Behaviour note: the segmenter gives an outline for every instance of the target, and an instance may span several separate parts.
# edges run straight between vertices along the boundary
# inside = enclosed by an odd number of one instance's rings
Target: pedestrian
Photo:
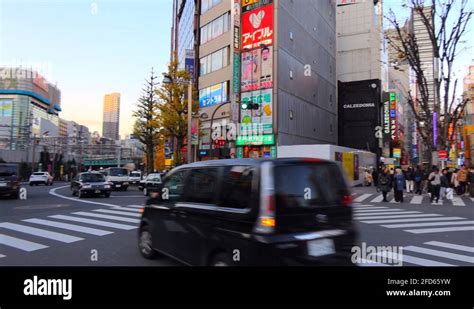
[[[440,196],[441,176],[437,167],[434,167],[433,172],[429,175],[428,180],[430,183],[430,194],[431,192],[430,202],[432,203],[435,198],[437,204],[439,201]]]
[[[414,193],[414,187],[415,183],[414,178],[414,172],[412,168],[413,167],[409,167],[405,174],[407,187],[407,193]]]
[[[448,169],[446,168],[442,170],[442,173],[440,179],[440,199],[443,200],[447,198],[448,190],[449,188],[450,190],[450,182],[448,176]]]
[[[423,172],[420,167],[418,165],[414,173],[415,190],[415,194],[421,195],[422,194],[422,190]]]
[[[367,185],[368,187],[372,186],[372,184],[373,180],[372,175],[367,168],[364,173],[366,187]]]
[[[394,181],[393,183],[394,187],[394,191],[395,201],[398,202],[403,203],[403,193],[405,188],[406,182],[405,176],[400,168],[397,168],[395,172]]]
[[[462,165],[461,169],[458,171],[457,176],[459,183],[460,188],[459,191],[459,195],[462,195],[466,193],[466,189],[468,180],[468,173],[467,169],[465,165]]]
[[[474,166],[472,166],[469,171],[468,175],[469,189],[469,194],[471,198],[474,198]]]
[[[392,187],[392,183],[391,176],[390,176],[388,168],[384,167],[378,178],[378,186],[383,196],[383,202],[388,202],[387,197],[388,192],[390,192]]]
[[[373,168],[372,171],[372,175],[374,186],[377,187],[378,185],[378,174],[375,168]]]

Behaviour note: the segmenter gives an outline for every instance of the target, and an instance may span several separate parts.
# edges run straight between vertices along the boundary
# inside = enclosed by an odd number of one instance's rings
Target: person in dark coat
[[[378,186],[383,195],[383,202],[388,202],[387,197],[388,192],[390,192],[392,188],[392,178],[389,172],[389,169],[385,167],[380,174],[378,178]]]
[[[415,194],[421,195],[422,193],[422,183],[424,176],[423,170],[418,165],[414,173],[415,189]]]
[[[394,189],[395,201],[398,202],[403,203],[403,193],[405,188],[406,182],[405,176],[402,171],[401,169],[396,169],[396,170],[393,183]]]

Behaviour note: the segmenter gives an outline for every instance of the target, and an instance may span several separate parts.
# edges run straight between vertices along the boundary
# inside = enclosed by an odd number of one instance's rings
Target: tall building
[[[31,148],[32,137],[46,135],[53,137],[58,136],[59,122],[58,114],[61,110],[61,93],[57,86],[51,83],[38,73],[30,69],[25,69],[21,67],[0,67],[0,151],[3,150],[6,152],[2,155],[5,160],[27,160],[27,150]],[[12,158],[8,157],[7,151],[18,151]]]
[[[195,6],[194,33],[196,65],[196,76],[199,93],[200,121],[199,155],[202,160],[232,156],[241,157],[276,157],[278,145],[314,144],[337,144],[336,65],[336,29],[335,6],[332,0],[316,1],[305,0],[293,1],[281,1],[265,0],[251,1],[229,0],[195,0]],[[178,53],[188,34],[179,24],[188,26],[192,14],[180,14],[180,6],[185,13],[187,1],[174,1],[178,19],[174,18],[174,51]],[[230,123],[237,129],[233,133],[224,134]],[[211,125],[220,125],[221,133],[211,129]]]
[[[102,136],[114,140],[119,140],[119,129],[120,107],[120,93],[111,93],[104,96],[103,117],[103,127]]]
[[[381,122],[382,93],[388,89],[386,68],[384,64],[386,60],[386,47],[383,35],[383,4],[381,0],[368,1],[360,0],[337,0],[337,69],[338,91],[338,138],[339,145],[370,151],[381,155],[381,139],[376,130]]]
[[[60,118],[59,121],[59,129],[58,136],[61,137],[68,137],[68,121],[62,118]]]

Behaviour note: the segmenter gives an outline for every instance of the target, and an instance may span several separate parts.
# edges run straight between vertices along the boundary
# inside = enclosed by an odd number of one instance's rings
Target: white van
[[[119,190],[126,191],[129,185],[129,170],[125,168],[117,167],[111,167],[106,169],[105,170],[104,175],[106,176],[106,180],[111,184],[113,190]]]

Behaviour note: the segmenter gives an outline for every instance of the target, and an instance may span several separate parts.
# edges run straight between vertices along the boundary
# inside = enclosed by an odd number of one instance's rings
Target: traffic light
[[[243,104],[242,102],[241,108],[242,106],[242,110],[258,110],[259,108],[259,104],[254,103],[250,102],[244,102]]]

